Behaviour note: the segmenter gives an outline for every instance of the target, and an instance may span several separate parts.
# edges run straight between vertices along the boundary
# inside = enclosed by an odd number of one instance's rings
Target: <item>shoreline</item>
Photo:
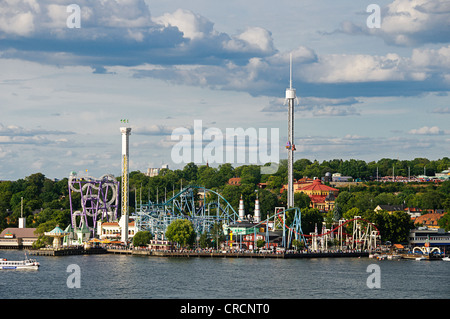
[[[39,256],[57,256],[80,255],[105,254],[117,254],[135,256],[163,257],[186,258],[271,258],[289,259],[296,258],[351,258],[369,257],[369,252],[321,252],[299,253],[287,253],[283,252],[279,253],[265,252],[214,252],[204,251],[200,252],[192,251],[156,251],[133,249],[93,248],[85,249],[86,248],[58,249],[49,248],[51,249],[30,250],[28,251],[30,255]]]

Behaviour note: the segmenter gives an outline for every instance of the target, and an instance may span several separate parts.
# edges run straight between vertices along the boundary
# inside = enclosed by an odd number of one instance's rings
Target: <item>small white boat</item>
[[[443,257],[442,260],[445,261],[450,261],[450,257],[448,255],[447,257]]]
[[[25,259],[20,261],[16,261],[4,259],[0,259],[0,270],[5,270],[12,269],[12,270],[19,269],[17,270],[23,269],[34,270],[38,270],[40,265],[35,259],[29,259],[25,254]]]
[[[417,261],[426,260],[426,258],[424,257],[418,257],[414,259]]]

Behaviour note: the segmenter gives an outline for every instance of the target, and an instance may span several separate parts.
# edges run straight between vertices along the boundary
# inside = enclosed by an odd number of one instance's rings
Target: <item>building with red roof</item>
[[[294,192],[297,193],[299,192],[304,193],[309,196],[311,202],[309,207],[320,209],[318,210],[328,211],[334,209],[335,203],[335,199],[339,193],[338,189],[322,184],[322,181],[319,179],[312,180],[308,179],[303,180],[294,187]],[[288,187],[286,184],[281,191]]]

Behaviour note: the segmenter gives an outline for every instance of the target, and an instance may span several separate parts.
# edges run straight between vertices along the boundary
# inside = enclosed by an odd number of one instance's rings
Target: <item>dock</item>
[[[80,255],[104,254],[108,253],[107,249],[103,248],[86,248],[88,249],[82,248],[40,248],[42,249],[33,250],[29,250],[29,254],[31,255],[38,256],[59,256]]]
[[[29,250],[29,255],[40,256],[58,256],[81,255],[108,254],[114,254],[140,256],[159,257],[188,258],[274,258],[285,259],[302,258],[329,258],[358,257],[368,257],[370,253],[364,252],[332,252],[296,253],[274,252],[225,252],[191,251],[158,251],[134,249],[125,249],[105,248],[100,247],[96,248],[44,248],[36,250]]]
[[[266,253],[248,252],[206,252],[184,251],[160,251],[138,250],[108,249],[108,253],[113,254],[121,254],[143,256],[168,257],[178,257],[193,258],[197,257],[206,258],[279,258],[283,259],[302,258],[331,258],[354,257],[369,257],[369,252],[335,252],[313,253],[272,253],[264,252]]]

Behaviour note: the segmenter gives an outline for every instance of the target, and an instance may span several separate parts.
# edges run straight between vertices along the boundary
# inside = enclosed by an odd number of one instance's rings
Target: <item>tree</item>
[[[447,211],[438,221],[438,226],[446,230],[444,231],[450,231],[450,213],[448,212]]]
[[[199,246],[202,248],[206,248],[214,246],[212,240],[206,232],[200,235],[199,242]]]
[[[318,228],[321,228],[323,220],[323,216],[322,215],[317,208],[307,208],[302,210],[301,223],[302,230],[304,234],[308,234],[315,231],[316,224]]]
[[[375,224],[380,232],[381,237],[383,241],[390,241],[394,243],[398,243],[407,242],[410,230],[414,228],[414,224],[411,219],[408,213],[401,211],[391,213],[384,211],[379,212],[370,214],[369,220]]]
[[[170,224],[167,228],[165,235],[167,239],[178,244],[183,247],[192,246],[196,238],[196,234],[191,221],[184,219],[177,219]]]
[[[192,162],[185,165],[185,167],[183,169],[183,175],[184,179],[188,181],[188,183],[195,183],[197,179],[198,168],[196,164]]]
[[[256,165],[250,165],[242,167],[241,176],[240,174],[242,184],[251,184],[255,185],[259,183],[261,178],[260,169],[260,167]]]
[[[263,246],[267,243],[262,239],[257,240],[257,244],[256,242],[258,248],[260,248],[265,247]]]
[[[134,235],[133,240],[133,246],[137,247],[138,246],[147,246],[150,242],[150,241],[153,237],[151,233],[148,231],[139,231]]]

